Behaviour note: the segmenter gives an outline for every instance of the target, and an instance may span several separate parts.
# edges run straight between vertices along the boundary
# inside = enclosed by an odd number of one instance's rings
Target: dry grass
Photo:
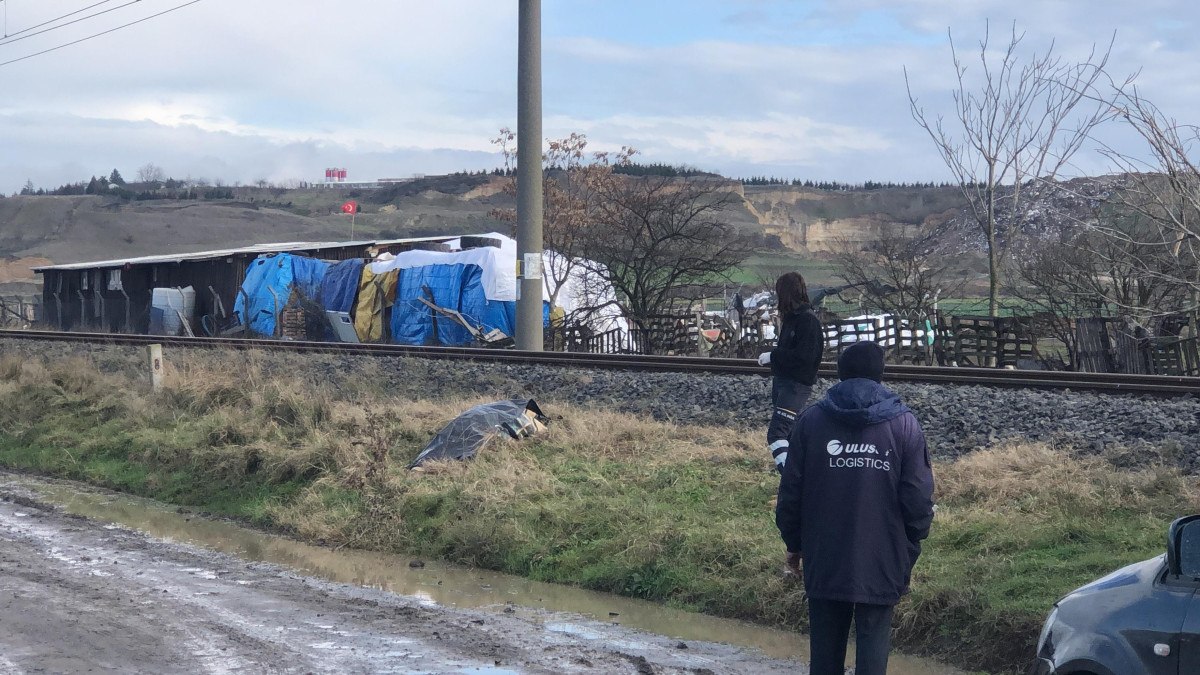
[[[937,475],[937,500],[941,508],[968,508],[994,512],[1018,511],[1033,514],[1102,511],[1118,506],[1131,509],[1156,511],[1176,509],[1182,504],[1200,512],[1200,484],[1181,475],[1174,467],[1152,465],[1139,471],[1118,471],[1106,460],[1096,457],[1070,457],[1044,444],[1004,444],[987,452],[970,454],[956,462],[940,465]]]
[[[763,455],[761,439],[754,434],[723,428],[690,426],[686,427],[622,413],[586,408],[556,405],[555,412],[563,418],[547,430],[546,442],[580,454],[610,461],[637,461],[653,466],[700,460],[716,463],[741,460]]]

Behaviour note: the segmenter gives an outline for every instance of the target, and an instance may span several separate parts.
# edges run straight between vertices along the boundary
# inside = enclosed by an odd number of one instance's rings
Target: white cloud
[[[227,181],[318,176],[326,163],[345,165],[361,176],[491,165],[491,139],[499,127],[515,125],[516,3],[491,0],[347,0],[332,4],[312,0],[205,0],[195,6],[77,46],[0,68],[0,190],[11,193],[29,176],[47,186],[118,168],[127,173],[152,160],[179,174],[228,172]],[[1031,50],[1051,43],[1068,59],[1078,59],[1119,29],[1109,69],[1119,75],[1140,69],[1141,92],[1181,121],[1191,122],[1200,103],[1200,85],[1188,67],[1200,54],[1193,37],[1200,22],[1200,8],[1174,0],[1086,3],[1058,0],[1015,5],[1008,0],[759,0],[731,3],[703,35],[689,36],[688,22],[655,28],[661,39],[586,26],[576,34],[555,31],[553,17],[609,5],[562,0],[545,4],[544,99],[547,136],[585,130],[597,146],[634,145],[651,161],[672,161],[749,172],[854,180],[939,180],[946,174],[931,145],[910,118],[901,67],[907,67],[915,91],[930,111],[947,110],[954,81],[945,34],[948,26],[969,52],[987,20],[1001,38],[1016,14]],[[144,0],[128,10],[35,39],[0,46],[0,62],[175,5],[176,0]],[[10,30],[79,8],[84,0],[9,3]],[[1081,157],[1081,167],[1103,166]]]
[[[612,147],[603,139],[620,138],[622,143],[635,147],[646,157],[695,158],[687,161],[709,165],[728,161],[750,164],[779,165],[800,165],[812,163],[827,155],[881,151],[891,147],[888,140],[872,130],[819,122],[803,116],[772,113],[763,117],[744,119],[691,116],[661,117],[641,117],[626,115],[590,120],[562,117],[548,117],[546,128],[560,136],[575,130],[584,130],[592,138],[599,139],[598,148]]]

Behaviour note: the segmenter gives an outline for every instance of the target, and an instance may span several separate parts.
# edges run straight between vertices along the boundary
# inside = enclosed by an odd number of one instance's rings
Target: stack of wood
[[[280,314],[278,332],[280,338],[294,340],[307,340],[306,318],[304,309],[298,301],[298,297],[294,294]]]

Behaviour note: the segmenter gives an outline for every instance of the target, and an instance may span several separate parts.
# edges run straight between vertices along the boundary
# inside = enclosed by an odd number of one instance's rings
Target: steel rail
[[[771,371],[751,359],[676,356],[604,355],[575,352],[529,352],[521,350],[344,343],[236,338],[181,337],[142,335],[46,331],[0,330],[0,338],[119,345],[161,344],[165,346],[238,349],[260,349],[314,353],[336,353],[391,357],[406,357],[549,365],[582,368],[767,376]],[[909,365],[888,365],[885,379],[889,381],[949,385],[1064,390],[1168,396],[1200,395],[1200,377],[1087,373]],[[817,375],[827,378],[836,378],[836,365],[823,362]]]

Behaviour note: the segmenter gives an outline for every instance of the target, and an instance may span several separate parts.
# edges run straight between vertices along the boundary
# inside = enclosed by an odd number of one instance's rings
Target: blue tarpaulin
[[[393,343],[414,345],[437,344],[454,346],[469,345],[474,339],[462,326],[446,317],[437,314],[418,300],[424,298],[441,307],[458,311],[474,326],[484,333],[497,328],[511,337],[515,332],[515,302],[486,299],[482,282],[482,268],[472,264],[436,264],[401,269],[391,323]]]
[[[364,264],[363,260],[358,258],[341,261],[330,266],[326,273],[322,283],[321,296],[324,308],[329,311],[350,312],[354,305]]]
[[[330,263],[316,259],[281,253],[271,255],[259,256],[249,266],[239,294],[235,301],[234,311],[242,322],[253,332],[268,336],[274,336],[279,312],[286,306],[294,289],[307,300],[320,303],[323,282]]]
[[[292,260],[294,285],[297,291],[306,299],[318,305],[322,304],[321,293],[324,279],[331,264],[325,261],[301,256],[290,256]]]
[[[516,317],[516,287],[514,255],[500,248],[485,247],[456,252],[408,251],[397,254],[393,260],[373,263],[369,267],[378,275],[394,269],[399,271],[390,326],[394,343],[415,345],[434,344],[457,346],[470,344],[473,339],[468,331],[451,319],[436,313],[420,301],[422,297],[442,308],[459,312],[474,328],[485,334],[495,329],[511,337],[515,335]]]
[[[243,323],[253,332],[269,336],[274,336],[278,312],[282,310],[289,299],[293,282],[292,256],[284,253],[267,256],[259,256],[249,266],[239,294],[235,301],[234,311]]]

